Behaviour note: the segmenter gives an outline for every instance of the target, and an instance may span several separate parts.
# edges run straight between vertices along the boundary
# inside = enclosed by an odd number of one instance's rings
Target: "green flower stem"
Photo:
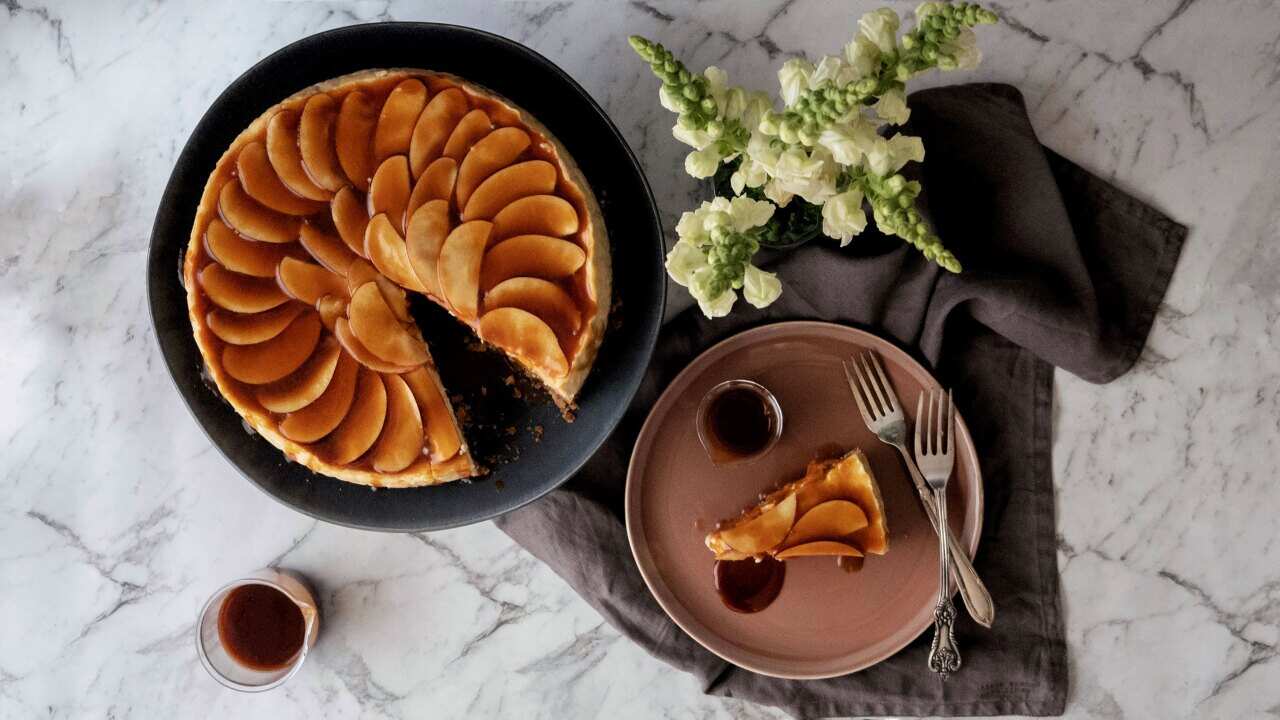
[[[689,71],[665,46],[634,34],[628,38],[629,44],[641,58],[650,64],[651,70],[681,107],[678,121],[682,126],[692,130],[707,131],[720,143],[722,156],[744,151],[751,132],[737,120],[719,118],[721,110],[712,96],[707,78]]]

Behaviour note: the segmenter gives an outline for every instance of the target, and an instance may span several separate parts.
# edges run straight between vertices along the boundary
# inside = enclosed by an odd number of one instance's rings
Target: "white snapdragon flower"
[[[780,205],[785,205],[793,195],[798,195],[808,202],[819,205],[836,193],[835,183],[840,170],[828,149],[820,146],[808,151],[798,146],[792,146],[778,155],[777,162],[771,168],[766,164],[765,168],[771,179],[765,186],[765,195]]]
[[[794,58],[786,61],[778,73],[783,103],[789,107],[810,87],[810,79],[815,69],[812,63],[802,58]]]
[[[780,296],[782,288],[781,283],[775,273],[767,272],[749,264],[745,271],[743,286],[743,296],[746,301],[757,308],[763,308],[771,304]]]
[[[879,64],[880,51],[876,44],[863,35],[859,33],[845,46],[844,51],[846,61],[858,78],[865,77],[873,73]]]
[[[709,268],[709,264],[705,250],[686,240],[680,239],[673,247],[667,256],[665,266],[668,273],[674,282],[684,287],[690,287],[694,274],[704,268]]]
[[[855,188],[838,194],[827,201],[822,209],[823,225],[823,234],[840,241],[841,247],[848,245],[853,236],[860,234],[866,227],[867,220],[863,207],[863,193]]]
[[[835,87],[842,87],[861,78],[853,67],[840,58],[833,56],[825,56],[819,63],[809,78],[809,90],[820,88],[824,83],[829,83]]]
[[[692,129],[678,122],[673,127],[672,133],[675,139],[692,147],[696,150],[701,150],[713,144],[716,140],[705,130]]]
[[[708,92],[716,104],[722,118],[725,105],[726,96],[729,90],[727,73],[723,70],[715,66],[708,66],[704,71],[704,76],[708,84]]]
[[[730,200],[728,210],[734,231],[743,233],[755,228],[763,226],[769,222],[775,210],[775,206],[771,202],[760,201],[744,196],[738,196]]]
[[[906,98],[903,90],[894,88],[881,95],[872,108],[877,117],[882,121],[890,124],[901,125],[909,120],[910,110],[906,103]]]
[[[737,298],[737,294],[731,289],[725,289],[715,295],[711,295],[715,274],[712,268],[708,267],[696,272],[689,287],[690,293],[698,302],[700,309],[707,318],[716,318],[725,316],[730,312]]]
[[[705,220],[707,213],[707,202],[697,209],[683,213],[676,226],[676,232],[681,242],[685,242],[695,247],[701,247],[709,244],[711,240],[705,224]]]
[[[878,137],[873,149],[867,153],[866,162],[868,168],[874,175],[887,176],[896,172],[908,162],[921,162],[924,158],[924,149],[922,140],[918,137],[896,134],[887,140]]]
[[[701,179],[713,177],[723,158],[718,149],[714,144],[703,149],[692,152],[687,155],[685,161],[685,172],[694,178]]]
[[[818,144],[828,150],[832,155],[834,160],[841,165],[848,166],[857,164],[866,153],[873,149],[878,138],[874,126],[859,115],[850,117],[846,122],[832,124],[819,135]]]
[[[982,57],[975,33],[969,28],[963,27],[956,38],[950,39],[943,44],[944,51],[953,56],[956,62],[956,69],[973,69],[977,67]]]
[[[873,43],[883,53],[888,53],[896,50],[896,35],[899,28],[900,20],[896,12],[888,8],[882,8],[861,16],[858,24],[860,33]]]

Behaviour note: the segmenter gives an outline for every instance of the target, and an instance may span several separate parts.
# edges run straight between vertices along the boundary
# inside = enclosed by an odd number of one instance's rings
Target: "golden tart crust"
[[[182,270],[194,335],[214,383],[247,424],[295,462],[344,481],[382,487],[423,486],[470,477],[483,472],[472,458],[422,336],[405,311],[405,293],[419,293],[439,304],[545,386],[560,406],[569,409],[595,361],[612,300],[609,246],[602,215],[590,187],[561,143],[538,121],[503,97],[454,75],[414,69],[367,70],[314,85],[269,108],[235,139],[209,177],[196,214]]]

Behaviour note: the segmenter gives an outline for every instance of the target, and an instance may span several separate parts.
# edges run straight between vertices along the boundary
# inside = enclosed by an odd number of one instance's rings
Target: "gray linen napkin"
[[[664,329],[650,371],[624,422],[583,470],[554,494],[497,521],[498,526],[557,572],[614,626],[656,657],[699,678],[707,692],[778,706],[797,716],[882,715],[1056,715],[1064,711],[1067,669],[1056,557],[1051,451],[1052,372],[1055,365],[1093,382],[1106,382],[1124,373],[1138,357],[1181,250],[1187,229],[1038,144],[1017,89],[991,84],[932,89],[912,95],[910,133],[923,137],[928,153],[920,171],[925,209],[942,240],[965,264],[960,276],[941,271],[895,239],[869,231],[843,251],[830,242],[817,241],[772,263],[786,284],[781,300],[763,312],[740,303],[733,316],[709,322],[693,310],[679,314]],[[972,430],[985,480],[986,511],[976,564],[998,606],[996,627],[985,631],[962,614],[956,630],[966,658],[963,670],[943,685],[925,671],[928,633],[887,661],[853,675],[821,681],[788,681],[757,675],[725,663],[682,633],[653,600],[634,565],[623,525],[622,497],[627,463],[641,421],[661,390],[699,351],[737,331],[767,322],[799,318],[822,319],[863,327],[893,338],[934,368],[942,384],[957,387],[957,402]]]

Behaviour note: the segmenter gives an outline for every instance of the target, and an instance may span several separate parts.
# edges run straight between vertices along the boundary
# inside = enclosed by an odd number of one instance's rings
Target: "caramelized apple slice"
[[[299,113],[289,110],[282,110],[273,115],[268,124],[266,148],[270,163],[279,178],[290,191],[303,198],[315,201],[327,201],[332,197],[333,192],[319,186],[313,181],[304,167],[299,141]]]
[[[440,252],[450,231],[449,201],[442,199],[428,201],[414,212],[409,221],[406,238],[407,253],[411,268],[426,292],[438,298],[442,298],[442,291],[439,283],[437,270]],[[446,158],[436,162],[453,162]],[[430,167],[428,173],[423,176],[424,180],[430,176]]]
[[[298,128],[298,144],[303,166],[311,180],[318,186],[332,193],[341,189],[347,182],[336,152],[333,127],[337,112],[337,102],[328,94],[320,93],[309,98],[303,109]]]
[[[371,454],[372,465],[377,472],[392,473],[405,469],[423,454],[424,437],[422,419],[413,394],[400,376],[392,374],[383,376],[387,397],[387,411],[386,422]]]
[[[338,113],[334,130],[336,151],[342,170],[351,184],[361,191],[367,191],[374,166],[372,140],[378,120],[378,112],[372,100],[361,91],[353,91],[344,98]]]
[[[239,313],[257,313],[272,309],[288,301],[289,297],[282,292],[273,278],[260,278],[234,273],[215,263],[210,263],[199,272],[199,282],[209,299],[217,306]]]
[[[349,186],[345,186],[335,196],[331,204],[332,219],[342,239],[355,254],[363,257],[365,235],[369,219],[365,205],[360,199],[356,191]]]
[[[868,524],[866,515],[858,505],[846,500],[833,500],[821,503],[799,517],[785,540],[785,546],[794,546],[818,540],[838,539],[850,535]]]
[[[528,311],[545,321],[555,331],[563,346],[578,332],[581,326],[581,313],[569,294],[556,284],[539,278],[517,277],[498,283],[485,294],[483,303],[485,312],[502,307],[515,307]]]
[[[442,157],[432,162],[426,169],[415,185],[409,199],[406,210],[408,219],[423,205],[433,200],[443,200],[447,202],[451,199],[457,173],[457,164],[452,158]]]
[[[386,420],[387,398],[384,384],[378,373],[361,368],[353,401],[346,416],[326,440],[321,454],[335,465],[347,465],[362,456],[376,441]]]
[[[279,413],[293,412],[309,405],[317,400],[327,389],[334,375],[342,348],[331,336],[322,341],[315,352],[298,370],[277,382],[258,387],[256,396],[260,404],[269,411]]]
[[[864,511],[869,524],[852,535],[851,542],[867,553],[881,555],[887,551],[888,537],[887,521],[878,488],[865,463],[865,458],[855,450],[827,469],[821,482],[808,484],[798,494],[798,509],[803,514],[820,503],[834,499],[850,500]]]
[[[533,195],[516,200],[500,210],[494,217],[494,243],[517,235],[530,234],[564,237],[577,232],[579,227],[579,219],[572,205],[564,199],[554,195]]]
[[[206,314],[206,321],[211,331],[224,342],[235,345],[250,345],[260,343],[277,336],[305,309],[299,303],[288,303],[261,313],[243,314],[234,313],[215,308]]]
[[[374,277],[374,281],[378,286],[385,300],[395,316],[404,323],[412,323],[412,317],[409,311],[407,296],[406,292],[399,286],[384,276],[380,274]]]
[[[292,297],[310,305],[315,305],[320,298],[326,295],[342,295],[346,290],[346,283],[345,279],[321,266],[291,258],[285,258],[277,268],[276,278],[281,288]]]
[[[469,150],[476,142],[490,133],[493,128],[492,123],[487,113],[479,109],[475,109],[466,114],[458,123],[450,135],[443,149],[443,157],[461,162]]]
[[[321,324],[316,312],[308,312],[298,316],[282,333],[267,341],[253,345],[227,345],[222,352],[222,368],[232,377],[247,384],[260,385],[280,380],[296,370],[313,354],[320,336]]]
[[[365,243],[365,253],[379,272],[398,284],[418,292],[425,291],[411,267],[409,263],[405,242],[398,233],[385,213],[376,216],[370,221],[366,230]]]
[[[261,242],[278,243],[290,243],[296,240],[299,232],[300,222],[297,218],[277,213],[259,204],[246,193],[237,179],[233,178],[226,183],[220,192],[218,205],[219,215],[224,222],[244,237]]]
[[[479,185],[471,195],[462,214],[462,221],[474,219],[488,219],[493,217],[506,206],[520,198],[552,192],[556,188],[557,172],[551,163],[540,160],[533,160],[512,165],[494,173]]]
[[[348,308],[348,315],[350,328],[358,340],[372,353],[383,360],[394,365],[407,366],[422,364],[430,359],[422,341],[412,335],[389,307],[376,283],[367,283],[352,295]]]
[[[205,246],[210,256],[219,264],[231,271],[257,277],[274,277],[276,265],[290,253],[289,245],[266,243],[243,239],[220,220],[214,217],[205,232]]]
[[[830,541],[816,541],[790,547],[778,553],[774,557],[779,560],[786,560],[799,557],[818,556],[860,557],[864,554],[857,548],[842,542]]]
[[[336,323],[339,318],[345,318],[348,302],[346,296],[325,295],[316,302],[316,308],[320,316],[323,325],[331,332],[335,331]]]
[[[410,194],[410,181],[408,161],[402,154],[386,158],[379,166],[372,179],[368,196],[368,216],[373,217],[382,213],[386,214],[399,234],[403,235],[406,218],[405,214]]]
[[[406,154],[409,150],[414,127],[427,101],[427,89],[420,80],[411,78],[402,81],[391,91],[381,109],[374,137],[374,158],[377,163],[393,155]]]
[[[486,179],[498,170],[511,164],[531,145],[531,138],[524,130],[514,127],[508,127],[495,130],[473,145],[460,164],[456,195],[458,207],[465,208],[473,191]]]
[[[350,409],[355,393],[360,366],[348,353],[340,352],[332,378],[324,392],[317,399],[300,410],[291,413],[280,422],[279,429],[284,436],[296,442],[309,443],[319,440],[337,428]]]
[[[357,259],[348,267],[347,282],[348,296],[352,295],[361,286],[376,279],[380,275],[376,268],[366,260],[362,259]]]
[[[425,434],[432,461],[436,463],[443,462],[457,455],[461,448],[462,441],[456,425],[456,421],[437,377],[425,368],[421,367],[401,376],[414,395],[425,423]]]
[[[486,221],[474,221],[460,225],[449,233],[441,249],[437,268],[438,280],[443,296],[457,315],[465,320],[472,320],[477,317],[481,268],[491,224]]]
[[[309,223],[305,223],[301,226],[299,239],[303,247],[312,257],[329,270],[345,277],[349,267],[358,257],[342,240],[316,228]]]
[[[765,553],[777,546],[786,536],[795,522],[796,499],[793,493],[766,510],[756,517],[720,532],[720,537],[730,548],[749,555],[755,555]]]
[[[414,177],[420,177],[430,163],[440,156],[450,134],[458,123],[468,112],[469,104],[464,93],[456,88],[448,88],[434,95],[421,113],[414,128],[409,151],[411,169]]]
[[[515,356],[526,364],[536,368],[553,377],[562,377],[568,374],[568,362],[554,332],[544,321],[524,310],[512,307],[505,307],[487,312],[480,320],[478,332],[481,338]]]
[[[237,156],[236,169],[240,182],[247,194],[265,207],[287,215],[302,216],[311,214],[323,208],[322,204],[296,195],[283,183],[270,163],[265,145],[257,141],[246,144]]]
[[[334,333],[346,352],[362,365],[377,372],[399,374],[408,372],[418,366],[401,366],[386,362],[369,351],[355,336],[351,331],[348,318],[338,318],[335,324]]]
[[[520,235],[500,242],[488,250],[484,255],[480,284],[482,290],[487,291],[506,279],[514,277],[532,277],[554,280],[570,276],[585,264],[585,254],[580,247],[569,241],[541,235]]]

